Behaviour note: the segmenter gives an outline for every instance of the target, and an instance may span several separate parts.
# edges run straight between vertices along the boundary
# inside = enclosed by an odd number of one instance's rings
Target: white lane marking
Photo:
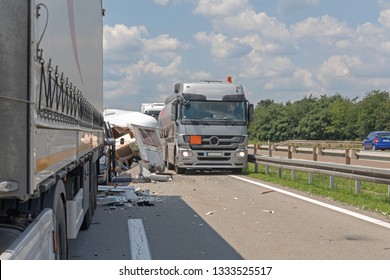
[[[270,186],[266,184],[254,181],[248,179],[233,175],[229,175],[230,177],[260,186],[286,195],[294,197],[298,199],[324,207],[344,214],[363,220],[383,227],[390,229],[390,224],[386,222],[366,216],[355,212],[351,211],[338,207],[325,203],[309,198],[293,193],[274,187]]]
[[[130,244],[131,259],[134,260],[151,260],[151,256],[146,235],[143,224],[141,219],[129,219],[128,222],[128,230],[129,234]]]

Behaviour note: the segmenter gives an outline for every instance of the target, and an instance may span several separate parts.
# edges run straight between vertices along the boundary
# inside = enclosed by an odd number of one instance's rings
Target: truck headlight
[[[193,155],[192,151],[186,150],[184,151],[182,151],[182,156],[185,157],[192,157]]]
[[[235,157],[240,158],[242,158],[246,156],[246,152],[243,150],[239,150],[235,152]]]

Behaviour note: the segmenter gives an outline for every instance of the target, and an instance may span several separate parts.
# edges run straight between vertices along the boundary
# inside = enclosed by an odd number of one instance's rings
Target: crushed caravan
[[[158,171],[162,172],[165,170],[165,166],[162,155],[162,150],[157,119],[139,112],[114,109],[105,109],[104,116],[105,121],[109,123],[114,132],[116,140],[116,153],[120,163],[130,166],[134,158],[139,153],[140,158],[146,162],[145,167],[150,171]],[[134,145],[134,139],[137,145]],[[135,149],[139,149],[139,151],[135,151]]]

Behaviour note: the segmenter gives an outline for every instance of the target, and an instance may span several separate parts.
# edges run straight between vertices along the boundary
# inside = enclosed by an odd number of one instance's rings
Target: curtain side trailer
[[[80,229],[86,229],[90,226],[96,205],[96,201],[99,167],[99,160],[107,151],[103,114],[103,83],[102,18],[103,12],[101,0],[68,1],[64,0],[0,0],[0,16],[2,23],[0,27],[0,118],[1,122],[0,139],[0,259],[67,259],[67,239],[76,238]]]

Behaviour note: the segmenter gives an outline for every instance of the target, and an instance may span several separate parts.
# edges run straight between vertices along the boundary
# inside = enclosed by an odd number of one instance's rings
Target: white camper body
[[[159,129],[157,120],[151,116],[138,112],[113,109],[106,109],[104,118],[107,123],[132,130],[136,139],[139,149],[141,159],[147,162],[146,167],[151,170],[156,170],[162,172],[165,170],[165,166],[162,155],[161,141],[159,135]]]

